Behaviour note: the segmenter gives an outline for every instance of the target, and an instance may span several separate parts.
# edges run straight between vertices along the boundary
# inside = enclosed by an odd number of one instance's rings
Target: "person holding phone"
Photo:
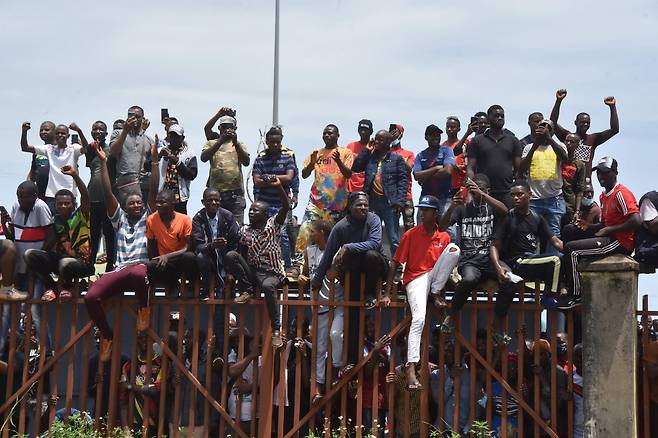
[[[55,195],[59,190],[64,189],[68,190],[75,195],[77,193],[76,185],[69,176],[63,173],[61,169],[67,166],[71,166],[77,169],[77,164],[79,158],[87,147],[87,140],[82,131],[76,123],[72,123],[68,126],[61,124],[55,127],[55,143],[42,145],[29,145],[27,139],[27,133],[31,128],[31,124],[27,122],[22,123],[21,144],[21,150],[28,153],[44,155],[48,157],[49,167],[48,182],[45,193],[45,200],[54,215],[55,211]],[[68,145],[69,133],[69,129],[73,130],[78,133],[82,144],[75,143]]]
[[[225,258],[227,252],[237,250],[239,227],[231,212],[221,207],[220,193],[215,188],[206,188],[203,193],[202,203],[204,207],[194,216],[192,223],[192,241],[200,271],[202,289],[200,293],[203,298],[224,298]],[[222,306],[215,310],[214,331],[218,343],[215,347],[215,353],[223,354],[224,311]],[[210,289],[213,283],[215,287],[211,294]]]
[[[210,166],[207,187],[217,190],[220,195],[221,207],[231,212],[239,225],[244,224],[244,210],[246,205],[244,193],[243,168],[250,164],[250,156],[246,145],[238,140],[237,133],[237,122],[234,116],[227,115],[235,112],[228,108],[224,108],[219,113],[224,115],[210,120],[214,123],[219,121],[219,133],[216,138],[209,138],[203,147],[200,158],[202,162],[209,162]],[[210,134],[217,134],[213,132],[210,125]]]
[[[128,109],[128,116],[122,128],[114,130],[110,138],[110,147],[111,155],[117,160],[116,167],[116,189],[120,203],[124,204],[129,196],[134,195],[142,196],[142,190],[140,184],[140,179],[143,172],[144,163],[153,141],[144,133],[143,126],[145,120],[143,108],[137,106],[133,106]]]
[[[190,194],[190,182],[195,179],[198,173],[197,160],[193,151],[184,140],[185,139],[183,127],[178,124],[168,125],[166,144],[158,148],[158,152],[160,179],[160,185],[159,190],[166,189],[173,193],[176,200],[175,211],[183,214],[187,214],[187,204]]]

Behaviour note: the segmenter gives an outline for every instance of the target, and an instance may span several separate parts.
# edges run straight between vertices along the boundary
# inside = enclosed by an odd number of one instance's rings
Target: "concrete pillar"
[[[636,382],[637,342],[637,324],[636,320],[638,279],[638,264],[630,257],[615,255],[591,262],[581,261],[578,266],[582,278],[583,318],[583,372],[585,437],[601,438],[614,437],[637,438],[637,393]]]

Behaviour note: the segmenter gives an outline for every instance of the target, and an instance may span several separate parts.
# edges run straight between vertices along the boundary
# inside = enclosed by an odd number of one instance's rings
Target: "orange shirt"
[[[451,182],[451,189],[457,189],[463,186],[466,178],[466,171],[459,168],[466,164],[465,159],[465,152],[459,155],[455,155],[455,164],[452,169]],[[447,146],[454,150],[459,141],[450,144],[447,140],[441,144],[443,146]],[[466,150],[466,146],[470,143],[470,139],[466,139],[463,146],[464,151]]]
[[[428,234],[424,226],[420,224],[405,232],[401,240],[398,248],[393,258],[397,262],[401,264],[406,263],[403,276],[403,284],[407,284],[421,275],[432,270],[442,252],[450,242],[450,236],[445,232],[438,231],[438,225],[432,234]]]
[[[158,212],[150,215],[147,219],[147,228],[146,235],[148,240],[157,240],[158,248],[158,253],[161,255],[168,254],[179,250],[187,246],[189,238],[192,232],[192,221],[190,217],[181,213],[175,212],[169,228],[163,223]]]
[[[355,192],[362,191],[364,186],[365,180],[365,172],[353,172],[348,182],[348,192]],[[361,144],[359,140],[351,143],[346,146],[353,154],[354,161],[356,159],[359,153],[363,151],[366,147],[366,145]]]

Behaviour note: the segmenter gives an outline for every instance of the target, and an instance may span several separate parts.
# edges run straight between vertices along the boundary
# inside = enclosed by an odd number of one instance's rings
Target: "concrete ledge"
[[[632,258],[628,256],[617,254],[591,261],[589,260],[581,260],[578,264],[578,272],[584,272],[639,272],[639,264]]]

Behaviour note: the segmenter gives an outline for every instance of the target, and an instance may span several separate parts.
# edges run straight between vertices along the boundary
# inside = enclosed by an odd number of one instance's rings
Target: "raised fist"
[[[567,95],[567,90],[565,89],[559,89],[558,91],[557,89],[556,96],[557,100],[563,100]]]

